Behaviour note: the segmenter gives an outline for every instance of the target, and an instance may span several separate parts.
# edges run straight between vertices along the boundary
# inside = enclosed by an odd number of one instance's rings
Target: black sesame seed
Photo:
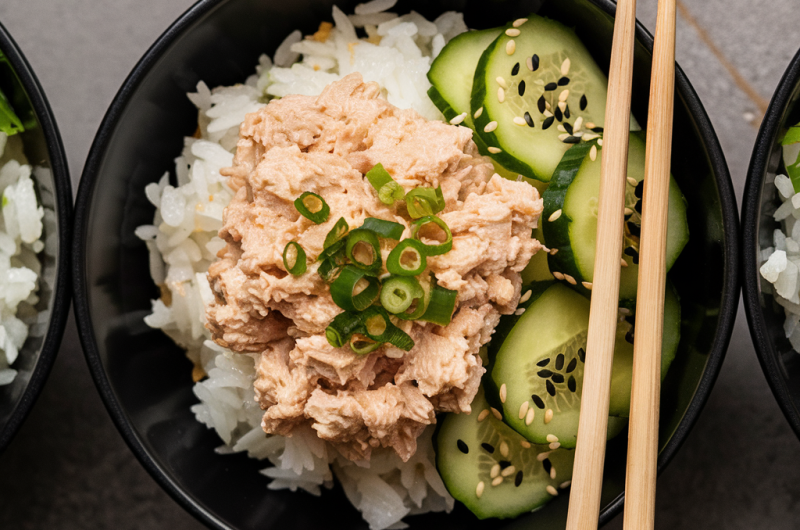
[[[638,252],[634,252],[636,253],[632,256],[632,260],[635,265],[638,265],[639,263],[639,256]]]
[[[549,378],[553,373],[549,370],[545,369],[538,372],[537,375],[542,378]]]
[[[552,396],[555,396],[556,392],[556,391],[555,387],[551,381],[547,380],[545,381],[546,385],[546,389],[548,393]]]
[[[554,117],[560,122],[564,121],[563,120],[563,114],[560,108],[556,107],[556,108],[554,111]]]
[[[519,487],[521,485],[523,478],[523,470],[519,470],[515,476],[515,482],[514,480],[515,487]]]
[[[633,222],[629,222],[628,221],[627,226],[631,235],[638,237],[641,233],[641,229],[640,226]]]
[[[568,385],[569,390],[574,393],[576,390],[576,381],[574,377],[575,376],[570,376],[567,383]]]
[[[549,358],[545,358],[537,363],[537,366],[544,367],[548,365],[550,363],[551,359]]]
[[[542,125],[542,130],[547,130],[554,122],[555,118],[552,116],[547,118],[546,118]]]
[[[544,468],[547,474],[548,473],[549,474],[552,468],[552,464],[550,460],[546,458],[542,463]]]
[[[574,131],[573,128],[573,127],[570,123],[566,122],[563,125],[565,129],[568,134],[572,135]]]
[[[483,443],[482,442],[481,447],[490,454],[493,454],[495,450],[494,446],[488,443]]]
[[[580,143],[581,139],[580,137],[574,136],[570,136],[562,141],[564,142],[562,143],[571,144],[576,144]]]
[[[558,86],[565,86],[569,84],[570,80],[568,77],[562,77],[557,81]]]
[[[535,53],[532,57],[532,61],[533,71],[534,71],[538,70],[540,61],[539,56]]]
[[[564,115],[566,119],[569,119],[571,115],[570,112],[569,105],[565,106]]]
[[[511,71],[511,75],[514,76],[516,76],[519,72],[520,68],[520,64],[518,61],[513,67]]]
[[[566,373],[570,373],[576,369],[577,365],[577,359],[573,358],[568,365],[566,369]]]
[[[524,96],[525,92],[526,84],[524,80],[521,80],[518,85],[518,92],[520,96]]]
[[[557,83],[553,82],[552,82],[545,85],[544,90],[547,91],[552,91],[556,90],[558,86]]]
[[[586,353],[584,349],[582,348],[581,347],[578,351],[578,354],[580,361],[585,363],[585,355]]]
[[[580,110],[584,112],[588,104],[588,101],[585,95],[581,95],[583,96],[580,99]]]
[[[591,131],[599,134],[604,132],[604,128],[602,127],[597,127],[590,129],[593,130]]]
[[[633,330],[631,330],[627,332],[625,336],[625,340],[631,344],[634,344],[634,335]]]
[[[643,193],[644,182],[643,180],[638,182],[634,191],[634,195],[638,198],[642,199]]]
[[[543,95],[539,98],[538,103],[538,108],[539,112],[543,114],[546,110],[546,101],[544,95]]]
[[[642,202],[640,199],[636,204],[634,208],[636,211],[637,212],[640,214],[642,213]]]
[[[632,325],[636,324],[635,323],[635,315],[627,315],[624,320]]]
[[[550,379],[555,383],[560,384],[564,382],[564,376],[560,374],[553,374],[552,378]]]
[[[535,394],[531,396],[534,403],[539,409],[544,409],[545,407],[544,401],[537,395],[535,395]]]
[[[627,255],[632,257],[637,254],[636,250],[632,247],[628,247],[624,249],[623,253]]]
[[[458,448],[463,454],[468,454],[469,450],[468,446],[467,445],[463,440],[459,439],[458,438],[457,443]]]
[[[524,118],[526,122],[529,127],[534,128],[535,126],[534,122],[529,112],[526,111],[524,114]]]
[[[505,469],[510,466],[511,466],[511,462],[510,462],[506,460],[502,460],[498,462],[498,463],[501,469]]]
[[[563,368],[564,364],[565,358],[564,354],[559,354],[556,358],[555,367],[557,370],[561,370]]]

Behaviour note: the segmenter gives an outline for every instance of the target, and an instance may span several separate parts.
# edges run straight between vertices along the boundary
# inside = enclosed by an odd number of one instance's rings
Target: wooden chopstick
[[[628,453],[626,479],[626,497],[624,523],[624,530],[641,530],[654,528],[658,446],[661,356],[666,273],[666,241],[667,235],[674,94],[675,60],[676,0],[659,0],[653,57],[647,133],[636,318]]]
[[[609,74],[608,94],[604,132],[599,200],[596,249],[580,416],[567,524],[567,530],[596,530],[598,525],[607,429],[611,372],[617,323],[624,218],[623,214],[627,171],[627,162],[630,121],[636,0],[619,0],[617,5]]]

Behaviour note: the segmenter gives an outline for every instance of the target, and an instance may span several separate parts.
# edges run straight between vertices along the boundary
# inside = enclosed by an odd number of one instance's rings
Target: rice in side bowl
[[[223,211],[234,195],[220,171],[233,165],[233,155],[245,115],[264,107],[270,98],[292,94],[317,95],[329,84],[353,72],[360,72],[366,81],[378,82],[387,101],[400,108],[412,108],[427,119],[443,119],[426,94],[430,84],[425,76],[432,60],[451,38],[467,29],[460,14],[449,11],[432,22],[414,13],[400,17],[383,11],[394,3],[380,0],[357,7],[355,15],[347,16],[334,6],[333,11],[335,26],[322,24],[316,34],[305,39],[294,31],[277,50],[273,61],[262,55],[255,73],[244,84],[210,90],[202,81],[189,97],[199,110],[200,138],[186,138],[182,155],[176,159],[177,186],[171,185],[168,173],[144,191],[156,209],[153,225],[140,226],[135,233],[149,246],[151,275],[162,290],[162,298],[153,301],[153,312],[145,319],[148,325],[161,329],[183,348],[194,363],[195,393],[201,402],[191,407],[198,420],[216,431],[225,444],[219,453],[246,452],[253,458],[269,460],[272,465],[261,472],[271,479],[269,489],[301,489],[319,496],[322,487],[332,487],[334,474],[348,497],[373,529],[405,527],[404,516],[433,511],[450,511],[454,504],[436,469],[432,442],[433,426],[428,426],[417,440],[417,452],[405,463],[390,449],[374,449],[368,467],[345,458],[308,427],[295,429],[291,437],[267,436],[261,426],[263,412],[254,398],[255,362],[259,355],[234,353],[215,344],[205,326],[206,307],[214,298],[205,273],[225,244],[217,235],[222,225]],[[357,28],[363,28],[368,37],[355,46]]]

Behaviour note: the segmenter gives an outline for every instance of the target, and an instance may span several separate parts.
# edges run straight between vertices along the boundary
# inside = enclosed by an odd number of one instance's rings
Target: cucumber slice
[[[599,193],[602,153],[602,148],[594,141],[575,145],[567,152],[559,165],[547,190],[544,194],[543,229],[549,247],[558,249],[557,253],[548,257],[550,269],[569,275],[576,280],[576,288],[587,294],[582,282],[592,282],[593,275],[597,224],[597,200]],[[635,300],[638,280],[638,238],[641,221],[639,213],[642,184],[626,186],[626,205],[633,213],[626,217],[624,243],[626,267],[622,268],[620,282],[620,299],[625,300]],[[670,178],[667,256],[666,268],[670,269],[689,239],[689,233],[686,212],[686,202],[675,180]],[[628,168],[627,177],[641,183],[644,176],[645,142],[640,133],[632,133],[629,138]],[[598,150],[594,162],[589,155],[593,146]],[[557,210],[562,212],[553,222],[548,220]]]
[[[506,423],[534,444],[551,443],[553,435],[564,448],[574,448],[577,435],[589,314],[589,300],[560,283],[534,284],[533,293],[522,316],[504,317],[490,346],[491,372],[487,385],[488,399],[500,409]],[[612,374],[611,396],[609,415],[626,418],[629,410],[633,345],[625,339],[632,329],[631,322],[624,320],[619,323]],[[674,358],[680,329],[680,306],[671,287],[667,292],[664,340],[662,356],[662,377]],[[624,426],[618,422],[609,427],[608,438],[614,437]],[[500,343],[495,352],[491,346]]]
[[[543,181],[549,181],[557,165],[571,144],[564,143],[559,137],[566,132],[558,130],[558,125],[574,126],[577,120],[602,126],[604,122],[607,90],[607,79],[573,31],[558,22],[533,14],[518,28],[507,25],[503,33],[485,49],[476,67],[472,87],[471,110],[473,114],[483,109],[474,121],[475,131],[485,144],[503,150],[491,156],[509,170]],[[560,97],[565,90],[569,90],[562,109],[559,108]],[[540,100],[548,105],[549,109],[540,106]],[[509,36],[506,31],[514,35],[518,29],[519,36]]]
[[[574,455],[572,451],[561,449],[551,451],[548,446],[531,445],[522,436],[494,417],[483,395],[482,389],[472,402],[472,412],[468,414],[447,414],[438,430],[436,440],[436,461],[439,472],[448,490],[454,498],[460,501],[480,519],[491,518],[510,518],[543,506],[557,493],[560,485],[571,479]],[[477,495],[480,482],[484,482],[481,495]],[[492,485],[498,476],[502,477],[502,482]],[[546,457],[540,462],[537,457],[544,453]],[[508,472],[512,465],[514,470]]]
[[[535,282],[542,282],[556,280],[550,270],[548,263],[548,254],[542,250],[536,253],[531,259],[529,263],[521,273],[522,280],[524,285],[528,285]],[[538,226],[533,232],[533,237],[540,241],[544,246],[544,234],[541,226]]]

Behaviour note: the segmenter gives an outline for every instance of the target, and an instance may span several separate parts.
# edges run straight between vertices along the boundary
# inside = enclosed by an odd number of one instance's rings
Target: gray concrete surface
[[[114,428],[94,388],[71,319],[51,378],[26,424],[0,460],[0,529],[194,529],[202,526],[175,504],[140,467]],[[741,309],[725,364],[704,413],[680,452],[658,481],[657,529],[797,529],[800,515],[800,444],[778,409],[757,362]],[[21,46],[47,93],[61,129],[76,190],[86,153],[108,105],[132,66],[171,21],[192,4],[192,0],[3,0],[0,4],[0,19]],[[800,45],[800,13],[795,0],[681,0],[677,58],[700,95],[721,138],[739,200],[761,114],[788,63]],[[655,22],[655,0],[639,0],[639,19],[652,29]],[[606,528],[622,529],[621,517]]]

